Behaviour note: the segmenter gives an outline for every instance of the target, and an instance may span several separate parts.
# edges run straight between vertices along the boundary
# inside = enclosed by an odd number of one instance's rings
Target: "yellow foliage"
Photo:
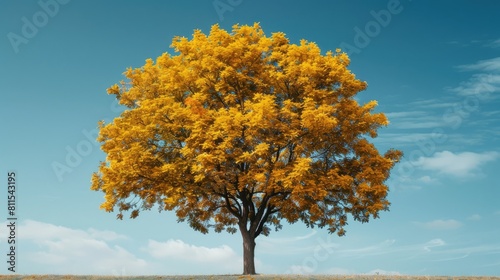
[[[92,190],[105,192],[105,201],[100,207],[111,212],[117,206],[120,212],[130,210],[133,219],[141,211],[159,203],[164,210],[174,210],[181,221],[187,220],[192,227],[205,233],[212,224],[217,232],[224,229],[233,232],[238,227],[252,232],[255,236],[268,233],[268,225],[280,228],[280,220],[284,219],[292,223],[301,220],[309,226],[327,227],[342,236],[348,213],[364,223],[388,207],[386,182],[391,169],[401,156],[400,151],[392,150],[383,155],[366,138],[377,136],[377,129],[389,123],[384,113],[373,113],[377,101],[361,105],[354,99],[355,95],[366,88],[366,83],[360,80],[348,69],[349,57],[339,49],[322,55],[320,48],[314,43],[302,39],[299,44],[291,44],[281,31],[267,37],[257,23],[252,26],[234,25],[231,33],[214,24],[208,35],[197,29],[191,38],[175,37],[171,45],[176,55],[165,53],[155,60],[147,59],[143,67],[125,71],[127,81],[110,87],[107,92],[116,96],[127,109],[110,124],[101,123],[99,138],[106,158],[92,178]]]

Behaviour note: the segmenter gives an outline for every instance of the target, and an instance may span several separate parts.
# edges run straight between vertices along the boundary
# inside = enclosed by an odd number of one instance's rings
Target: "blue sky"
[[[374,141],[381,151],[393,147],[405,151],[405,157],[394,169],[389,180],[391,208],[377,220],[362,225],[351,220],[345,237],[329,236],[325,230],[310,229],[301,224],[285,225],[282,231],[257,239],[256,259],[258,273],[364,274],[373,273],[424,275],[500,275],[500,98],[500,17],[500,1],[421,1],[402,0],[366,1],[251,1],[247,0],[185,1],[111,1],[42,0],[38,1],[2,1],[0,12],[0,95],[0,173],[5,187],[8,171],[15,170],[18,176],[18,273],[38,273],[130,275],[143,274],[213,274],[242,273],[241,235],[224,233],[203,235],[176,221],[172,213],[146,212],[135,220],[116,221],[115,215],[99,210],[103,195],[89,190],[91,176],[105,156],[95,141],[97,121],[117,117],[121,110],[105,88],[123,79],[125,68],[142,66],[147,58],[155,58],[167,51],[174,35],[190,36],[195,28],[207,32],[213,23],[229,30],[234,23],[247,24],[259,22],[267,34],[282,31],[296,44],[303,38],[317,43],[323,52],[341,47],[351,55],[351,70],[370,86],[357,97],[360,102],[379,100],[378,110],[386,112],[391,122]],[[0,217],[7,221],[7,193],[2,187]],[[2,254],[7,250],[7,226],[0,227],[0,246]],[[8,273],[6,263],[0,265],[0,273]]]

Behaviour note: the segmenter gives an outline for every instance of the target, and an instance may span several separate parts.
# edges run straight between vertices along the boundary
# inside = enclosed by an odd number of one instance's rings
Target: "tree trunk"
[[[255,238],[249,232],[245,230],[241,230],[241,232],[243,239],[243,274],[246,275],[255,275],[256,273],[255,268],[254,257],[255,245],[256,247]]]

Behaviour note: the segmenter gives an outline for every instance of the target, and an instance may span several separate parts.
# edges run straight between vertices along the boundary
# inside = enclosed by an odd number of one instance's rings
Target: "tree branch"
[[[226,207],[230,213],[234,215],[236,218],[241,219],[241,208],[239,204],[237,204],[238,208],[239,209],[234,209],[234,205],[232,205],[230,201],[229,202],[230,197],[229,193],[228,193],[226,188],[224,188],[224,194],[221,196],[225,199]],[[236,201],[232,196],[231,197],[232,199]]]
[[[266,211],[259,223],[259,224],[255,233],[255,237],[259,236],[261,233],[267,220],[271,214],[276,213],[274,212],[273,211],[274,207],[272,205],[268,205],[266,209]]]

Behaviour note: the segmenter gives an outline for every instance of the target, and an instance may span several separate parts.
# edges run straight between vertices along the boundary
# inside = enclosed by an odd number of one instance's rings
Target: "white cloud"
[[[143,274],[148,271],[148,265],[146,261],[135,256],[122,247],[117,245],[110,245],[108,242],[126,238],[126,237],[110,231],[101,231],[94,229],[85,230],[73,229],[61,226],[30,220],[26,220],[19,228],[19,238],[23,243],[28,242],[32,242],[36,246],[29,246],[30,250],[21,253],[25,255],[26,266],[34,270],[28,272],[40,274],[47,273],[74,274],[96,274],[109,275],[118,273],[119,271],[132,275],[139,274]]]
[[[459,86],[451,89],[451,91],[456,93],[462,96],[474,96],[480,99],[491,99],[491,93],[500,92],[500,75],[496,74],[487,73],[473,74],[467,81],[461,82]]]
[[[30,220],[25,220],[18,229],[18,238],[24,246],[20,246],[18,254],[23,256],[24,268],[22,273],[31,274],[124,275],[179,274],[185,273],[212,274],[241,273],[243,258],[227,245],[212,248],[192,245],[180,240],[169,240],[165,242],[150,240],[147,245],[133,252],[129,250],[124,246],[131,238],[109,230],[100,230],[91,228],[86,230],[78,229]],[[254,260],[257,270],[267,269],[258,258]],[[142,250],[144,257],[138,255]],[[6,228],[4,223],[2,229]]]
[[[423,245],[423,249],[428,252],[431,252],[432,250],[432,248],[439,247],[446,245],[446,244],[443,240],[438,238],[439,239],[433,239],[429,241]]]
[[[471,76],[468,80],[463,82],[457,87],[451,89],[451,91],[463,96],[474,96],[480,99],[492,99],[491,93],[500,92],[500,71],[500,57],[489,59],[481,60],[473,64],[463,65],[458,66],[457,68],[463,71],[472,71],[481,72]]]
[[[445,220],[437,219],[439,220],[434,220],[429,222],[423,223],[417,222],[416,224],[427,229],[434,230],[452,230],[460,228],[462,225],[462,223],[458,221],[453,219]]]
[[[495,58],[485,60],[481,60],[473,64],[463,65],[458,66],[458,69],[465,71],[484,71],[491,72],[500,71],[500,56]],[[500,40],[496,40],[499,42],[499,47],[500,45]]]
[[[187,263],[191,266],[196,266],[197,271],[203,271],[203,274],[237,273],[241,272],[243,262],[243,258],[239,255],[230,247],[226,245],[211,248],[202,246],[198,246],[186,243],[181,240],[175,240],[171,239],[164,242],[149,240],[147,247],[142,249],[154,258],[159,259],[164,263],[167,259],[170,264],[175,266],[177,264],[182,265]],[[255,264],[257,271],[263,264],[257,259],[255,259]]]
[[[500,92],[500,57],[490,59],[482,60],[472,64],[462,65],[456,67],[460,70],[465,71],[474,71],[479,73],[474,74],[467,80],[460,83],[458,87],[452,88],[450,90],[462,96],[478,98],[480,100],[489,100],[497,97],[490,94]]]
[[[107,241],[111,241],[123,239],[123,240],[128,239],[126,236],[118,234],[112,231],[105,230],[103,231],[90,228],[88,231],[88,232],[93,238],[105,240]]]
[[[412,164],[424,170],[438,171],[443,174],[461,177],[473,175],[473,172],[477,171],[481,165],[487,162],[495,160],[500,157],[500,153],[492,151],[488,152],[480,153],[469,152],[455,153],[448,151],[444,151],[440,152],[436,152],[432,157],[420,157]]]
[[[211,262],[216,263],[238,259],[237,255],[232,248],[226,245],[214,248],[207,248],[209,247],[191,245],[186,243],[181,240],[172,240],[172,239],[165,242],[160,242],[153,240],[148,240],[147,252],[156,258],[174,257],[178,259],[182,259],[197,262]]]

